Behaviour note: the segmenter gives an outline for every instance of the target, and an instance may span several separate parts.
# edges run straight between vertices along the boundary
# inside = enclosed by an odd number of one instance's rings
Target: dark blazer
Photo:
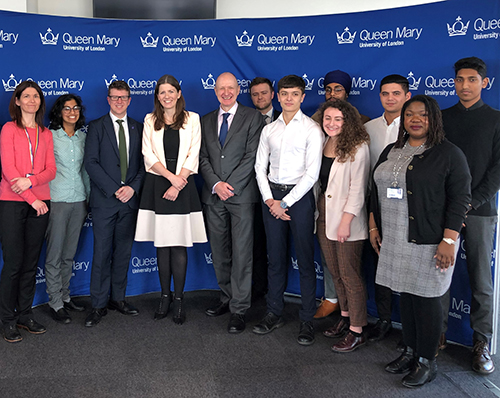
[[[90,207],[112,207],[119,203],[114,194],[122,186],[121,181],[120,161],[118,145],[110,114],[106,114],[100,118],[89,123],[85,149],[84,164],[91,181]],[[142,124],[127,116],[129,135],[129,164],[125,184],[135,189],[135,195],[126,203],[133,209],[137,209],[139,205],[139,194],[145,174],[144,163],[142,153]]]
[[[471,178],[465,155],[457,146],[445,139],[441,144],[436,145],[413,158],[406,170],[406,182],[407,190],[404,195],[408,203],[409,223],[409,232],[408,241],[417,244],[437,244],[442,240],[445,227],[460,233],[471,198],[470,184]],[[372,189],[370,199],[370,212],[373,212],[377,227],[382,237],[382,227],[377,185],[372,181]],[[380,164],[386,161],[388,154],[395,144],[390,144],[384,150],[374,168],[374,172]]]
[[[217,182],[222,181],[229,183],[234,189],[234,196],[228,199],[226,203],[254,203],[259,201],[259,192],[256,182],[254,168],[255,159],[261,131],[265,123],[261,113],[251,108],[239,104],[229,130],[223,147],[221,148],[218,135],[218,117],[219,108],[202,117],[201,121],[202,141],[200,155],[199,171],[205,182],[202,191],[201,201],[206,204],[214,204],[218,199],[217,195],[212,194],[212,188]]]

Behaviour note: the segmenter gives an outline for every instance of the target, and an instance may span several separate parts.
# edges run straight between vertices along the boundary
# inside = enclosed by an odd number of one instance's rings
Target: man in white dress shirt
[[[380,98],[384,111],[383,115],[364,124],[370,138],[370,156],[371,169],[372,171],[381,153],[387,145],[396,141],[399,131],[401,110],[404,104],[411,96],[409,89],[409,83],[406,77],[395,74],[384,77],[381,81],[380,86]],[[368,340],[373,342],[381,340],[387,336],[392,327],[391,319],[392,309],[392,292],[389,288],[375,284],[375,298],[379,319],[368,335]]]
[[[302,305],[299,315],[301,322],[297,342],[302,345],[309,345],[314,343],[313,317],[316,311],[316,275],[314,261],[314,221],[315,201],[312,188],[318,178],[321,163],[324,135],[318,124],[304,114],[300,108],[305,96],[305,82],[300,76],[290,75],[282,78],[278,83],[278,100],[282,107],[282,113],[276,121],[264,127],[260,138],[255,167],[257,182],[264,202],[263,215],[267,239],[269,263],[268,276],[267,313],[261,322],[252,330],[257,334],[267,334],[284,324],[282,317],[284,306],[283,295],[286,287],[288,259],[287,247],[289,232],[293,234],[299,269]]]

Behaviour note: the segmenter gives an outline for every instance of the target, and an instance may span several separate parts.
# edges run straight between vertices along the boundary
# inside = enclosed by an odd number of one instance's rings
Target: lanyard
[[[34,170],[34,159],[36,156],[39,144],[39,127],[37,124],[37,129],[35,145],[34,149],[27,129],[25,126],[25,132],[28,140],[29,146],[31,165],[31,171],[33,174]]]

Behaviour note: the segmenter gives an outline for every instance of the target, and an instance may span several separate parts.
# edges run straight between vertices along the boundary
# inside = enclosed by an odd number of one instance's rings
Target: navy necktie
[[[223,120],[220,128],[219,139],[221,146],[222,147],[223,147],[227,136],[228,130],[228,118],[230,114],[231,113],[224,113],[223,116]]]

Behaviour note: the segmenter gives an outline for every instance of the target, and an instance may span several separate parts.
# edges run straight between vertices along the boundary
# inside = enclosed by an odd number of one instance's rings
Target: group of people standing
[[[500,188],[500,113],[481,102],[481,91],[488,83],[484,61],[472,56],[455,63],[455,84],[460,103],[442,113],[435,99],[423,95],[411,96],[407,79],[399,75],[387,75],[380,83],[380,98],[385,114],[371,122],[347,101],[352,78],[338,69],[325,75],[325,102],[311,119],[300,110],[305,96],[305,81],[297,75],[284,76],[277,84],[277,98],[283,112],[273,110],[274,85],[266,78],[255,78],[249,88],[256,110],[237,102],[240,88],[234,75],[226,71],[217,78],[214,91],[221,106],[201,118],[187,109],[179,82],[169,74],[156,81],[153,112],[145,116],[144,125],[127,116],[131,90],[124,81],[114,81],[108,88],[109,113],[89,123],[87,135],[80,129],[85,123],[81,98],[72,94],[60,96],[50,112],[50,130],[42,126],[46,103],[38,85],[30,80],[17,85],[9,107],[12,120],[4,126],[0,135],[2,178],[0,185],[0,237],[5,261],[0,280],[0,315],[6,342],[22,341],[19,327],[33,334],[45,333],[45,327],[34,320],[31,308],[35,290],[35,271],[45,236],[47,240],[46,275],[50,311],[56,322],[71,323],[70,311],[85,311],[69,295],[71,269],[88,203],[92,212],[94,240],[90,290],[92,309],[85,322],[86,327],[97,326],[109,309],[136,316],[140,311],[125,299],[127,275],[133,241],[153,241],[157,251],[161,294],[153,319],[163,319],[172,311],[175,324],[183,324],[186,319],[183,297],[187,265],[187,247],[210,240],[215,273],[221,291],[219,299],[205,311],[211,318],[230,312],[227,332],[237,334],[246,330],[245,316],[254,295],[266,294],[267,312],[252,332],[263,336],[284,325],[283,315],[289,253],[289,234],[293,236],[298,262],[301,296],[299,345],[311,345],[315,342],[314,318],[321,318],[340,308],[339,320],[322,334],[337,339],[331,350],[344,354],[385,336],[390,332],[392,290],[401,293],[402,354],[385,368],[389,373],[406,374],[401,382],[408,387],[420,387],[437,376],[436,353],[446,327],[451,277],[463,225],[472,292],[471,325],[474,330],[473,370],[486,375],[495,369],[488,348],[491,337],[493,304],[490,259],[497,214],[495,195]],[[376,299],[380,319],[367,335],[367,296],[362,266],[363,249],[368,239],[377,256]],[[325,300],[316,309],[316,275],[314,263],[314,233],[320,242],[325,270]],[[204,181],[200,199],[192,176],[199,171]]]

